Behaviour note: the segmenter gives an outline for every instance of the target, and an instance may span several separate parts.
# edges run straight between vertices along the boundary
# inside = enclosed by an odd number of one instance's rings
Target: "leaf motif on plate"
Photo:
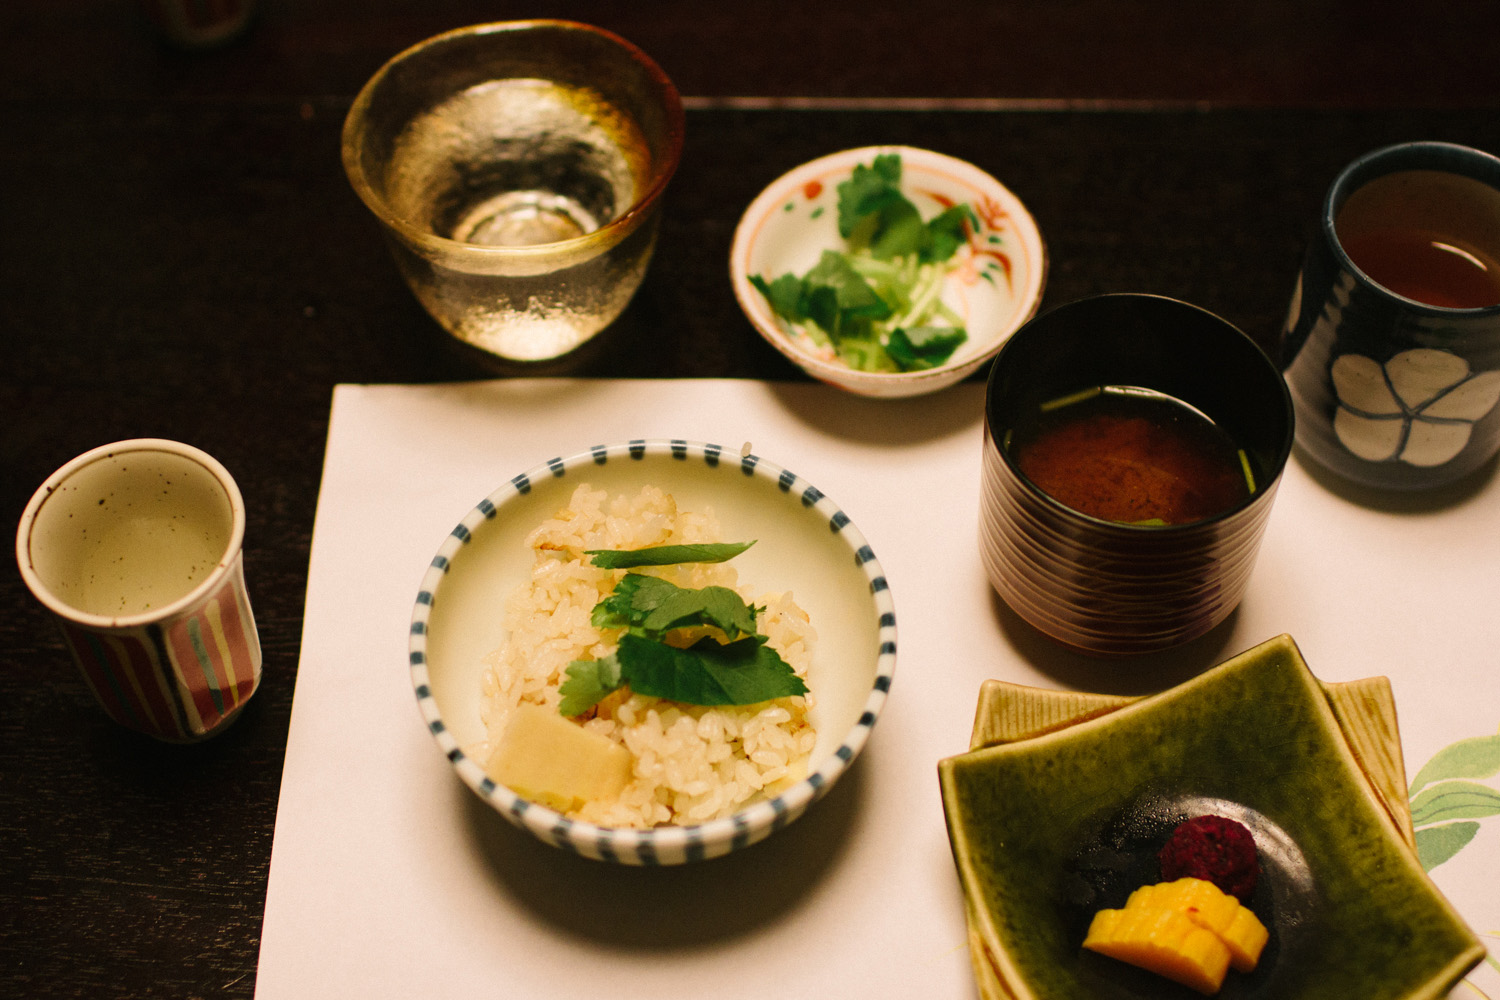
[[[1410,803],[1419,859],[1424,869],[1429,871],[1453,857],[1477,835],[1480,825],[1477,820],[1500,814],[1500,791],[1473,779],[1491,778],[1500,773],[1500,734],[1457,741],[1439,751],[1419,770],[1410,787]]]

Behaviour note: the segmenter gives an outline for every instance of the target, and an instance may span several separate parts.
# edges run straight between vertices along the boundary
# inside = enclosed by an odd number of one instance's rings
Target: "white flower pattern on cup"
[[[1457,456],[1467,444],[1475,422],[1489,413],[1500,399],[1500,370],[1472,374],[1467,360],[1445,351],[1423,348],[1404,351],[1382,365],[1363,355],[1347,354],[1335,359],[1330,371],[1338,402],[1333,426],[1341,443],[1355,456],[1370,461],[1400,461],[1419,467],[1439,466]]]

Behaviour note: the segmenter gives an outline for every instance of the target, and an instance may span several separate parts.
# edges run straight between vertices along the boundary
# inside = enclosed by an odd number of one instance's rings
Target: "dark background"
[[[167,747],[119,730],[97,711],[55,632],[7,556],[0,574],[0,928],[0,995],[22,997],[250,997],[296,667],[309,547],[332,386],[339,382],[442,381],[488,374],[452,353],[403,285],[339,165],[339,127],[354,93],[385,59],[425,36],[473,22],[549,15],[591,22],[623,34],[656,58],[688,99],[688,140],[648,279],[626,314],[570,372],[586,376],[803,378],[755,335],[736,307],[726,279],[729,241],[740,211],[768,181],[795,164],[838,148],[888,142],[925,146],[972,161],[1003,179],[1034,211],[1048,245],[1051,267],[1044,307],[1100,291],[1146,291],[1178,296],[1222,314],[1273,349],[1295,271],[1324,189],[1342,164],[1379,144],[1445,138],[1500,152],[1500,4],[1472,0],[1427,5],[1101,0],[887,3],[483,3],[472,0],[263,0],[247,34],[224,48],[190,53],[167,46],[125,0],[13,0],[0,9],[0,521],[14,526],[33,488],[68,458],[101,443],[139,435],[178,438],[214,453],[240,481],[249,511],[245,566],[266,655],[263,689],[230,732],[200,747]]]
[[[346,101],[385,59],[415,41],[449,28],[485,21],[545,17],[585,21],[620,33],[653,55],[687,96],[733,96],[998,99],[1293,106],[1490,108],[1500,99],[1494,0],[1449,0],[1421,5],[1322,0],[1203,3],[1185,0],[930,0],[918,4],[877,0],[862,3],[669,0],[518,3],[488,0],[259,0],[260,21],[242,43],[209,59],[163,59],[129,0],[11,0],[0,15],[6,57],[0,75],[7,99],[162,100],[193,98],[300,101],[314,96]]]

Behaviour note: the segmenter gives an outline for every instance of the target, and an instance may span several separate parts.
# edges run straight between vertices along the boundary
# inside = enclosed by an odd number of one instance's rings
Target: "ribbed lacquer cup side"
[[[1273,504],[1275,481],[1250,503],[1223,516],[1194,524],[1162,528],[1110,524],[1072,511],[1041,493],[1010,466],[986,427],[982,467],[979,540],[982,560],[991,584],[1018,616],[1060,643],[1096,655],[1130,655],[1168,648],[1200,636],[1224,620],[1243,598]]]

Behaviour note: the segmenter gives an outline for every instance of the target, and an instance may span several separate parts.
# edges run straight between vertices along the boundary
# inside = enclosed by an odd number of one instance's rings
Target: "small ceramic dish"
[[[422,580],[414,609],[409,643],[411,675],[422,716],[459,778],[510,822],[552,845],[596,859],[638,865],[670,865],[720,856],[756,842],[789,824],[832,787],[863,748],[886,700],[895,667],[896,629],[891,595],[881,567],[863,536],[836,504],[806,480],[749,452],[727,451],[716,445],[678,440],[636,440],[553,459],[514,478],[478,503],[446,538]],[[731,815],[700,824],[636,829],[605,827],[573,820],[492,781],[470,751],[488,738],[481,717],[483,658],[506,640],[500,607],[515,588],[529,578],[534,557],[524,539],[539,524],[566,506],[575,489],[585,483],[614,495],[633,494],[650,484],[672,495],[681,510],[712,510],[728,539],[756,541],[733,562],[741,580],[762,591],[790,589],[818,634],[807,679],[816,699],[808,718],[818,735],[805,778],[771,798],[752,802]]]
[[[1254,972],[1231,972],[1217,995],[1224,998],[1411,1000],[1443,997],[1485,954],[1482,944],[1430,882],[1416,859],[1404,795],[1404,773],[1388,684],[1381,679],[1323,686],[1312,676],[1291,638],[1282,635],[1166,692],[1142,700],[1061,693],[990,684],[976,718],[974,751],[940,762],[940,776],[951,842],[965,895],[976,978],[985,1000],[1061,1000],[1198,997],[1188,988],[1080,948],[1088,923],[1098,909],[1119,907],[1134,888],[1159,879],[1155,854],[1178,821],[1204,813],[1227,816],[1248,826],[1256,841],[1262,876],[1247,904],[1270,930],[1270,940]]]
[[[850,149],[811,161],[778,178],[751,203],[737,227],[730,258],[731,279],[738,302],[759,333],[776,349],[817,379],[865,396],[895,398],[930,392],[952,385],[976,370],[997,352],[1007,337],[1034,314],[1041,300],[1046,268],[1045,249],[1038,228],[1022,202],[995,178],[968,163],[934,152],[899,145]],[[941,300],[963,320],[968,338],[945,363],[931,369],[893,373],[866,372],[850,368],[778,316],[749,278],[757,276],[769,282],[786,273],[802,276],[817,263],[824,249],[843,249],[846,245],[838,230],[838,185],[848,179],[857,165],[869,166],[878,154],[899,154],[902,166],[901,190],[926,221],[954,205],[969,204],[980,224],[953,256]]]

